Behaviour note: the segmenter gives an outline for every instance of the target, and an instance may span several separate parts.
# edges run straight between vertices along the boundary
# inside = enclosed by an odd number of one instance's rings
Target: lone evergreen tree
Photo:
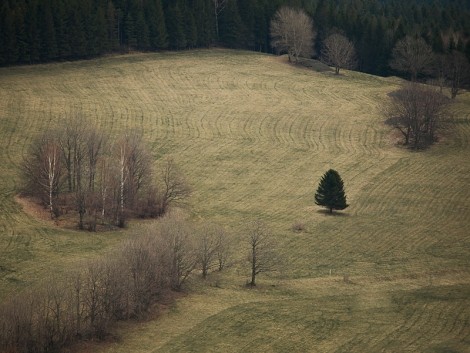
[[[315,195],[315,204],[328,208],[330,213],[332,213],[333,209],[338,210],[342,210],[348,207],[350,205],[347,205],[343,182],[338,172],[330,168],[322,177]]]

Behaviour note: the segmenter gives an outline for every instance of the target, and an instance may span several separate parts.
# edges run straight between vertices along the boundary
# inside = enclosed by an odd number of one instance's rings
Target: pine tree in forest
[[[41,59],[45,61],[57,58],[57,47],[56,40],[54,23],[52,13],[51,5],[49,1],[45,1],[44,3],[39,6],[40,22],[39,26],[41,35]]]
[[[177,50],[185,48],[187,44],[186,39],[184,27],[184,19],[179,6],[179,2],[169,7],[166,14],[166,19],[167,30],[169,38],[170,47]]]
[[[135,20],[131,13],[128,13],[125,19],[124,24],[124,41],[127,45],[129,51],[130,49],[136,48],[137,44],[136,29],[135,24]]]
[[[244,26],[238,11],[238,7],[236,2],[229,2],[219,18],[219,38],[220,42],[227,46],[231,48],[242,47],[242,45],[245,41],[243,37],[244,32]]]
[[[67,12],[65,6],[62,1],[55,1],[53,4],[54,9],[53,14],[55,27],[56,39],[58,54],[58,58],[68,58],[71,54],[71,49],[69,40],[68,35]]]
[[[150,46],[149,33],[149,29],[144,16],[143,9],[139,9],[137,12],[136,27],[136,31],[137,47],[141,50],[148,50]]]
[[[197,45],[200,47],[207,47],[211,45],[215,35],[215,29],[213,23],[214,23],[213,16],[213,5],[212,0],[194,0],[193,2],[192,9],[193,13],[198,14],[195,18],[196,25],[197,39]]]
[[[321,179],[317,190],[315,196],[315,204],[322,206],[328,209],[331,214],[335,210],[343,210],[349,206],[346,202],[346,197],[343,182],[338,172],[332,169],[330,169],[323,175]]]
[[[150,45],[152,49],[164,49],[168,47],[168,37],[166,29],[165,21],[165,17],[163,11],[161,0],[154,0],[147,2],[145,12],[146,18],[146,22],[148,26],[149,32],[149,37]]]

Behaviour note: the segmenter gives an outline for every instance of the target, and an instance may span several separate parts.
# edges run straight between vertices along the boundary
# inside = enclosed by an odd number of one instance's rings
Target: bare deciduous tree
[[[161,214],[164,214],[167,210],[170,204],[179,202],[185,199],[190,195],[191,191],[185,180],[183,176],[172,159],[168,158],[165,163],[162,170],[162,184],[160,188],[160,194]]]
[[[404,138],[404,145],[411,145],[415,149],[431,144],[436,140],[436,132],[440,125],[444,122],[449,101],[450,100],[434,89],[415,83],[409,83],[402,88],[390,94],[391,100],[385,109],[386,114],[388,118],[387,122],[400,131]]]
[[[281,7],[276,13],[270,24],[270,31],[272,40],[271,43],[278,53],[287,52],[290,62],[293,58],[295,62],[298,62],[299,57],[310,57],[313,53],[313,42],[316,36],[313,26],[313,20],[302,10],[285,7]]]
[[[208,273],[212,268],[216,266],[217,247],[217,243],[216,232],[213,226],[204,225],[197,235],[196,246],[196,253],[197,261],[199,265],[202,272],[202,277],[205,279]]]
[[[221,272],[226,265],[229,255],[229,240],[224,229],[215,225],[209,225],[205,224],[197,233],[196,246],[195,252],[196,250],[197,261],[202,273],[203,278],[206,278],[209,271],[216,267]]]
[[[107,140],[101,131],[95,128],[91,128],[87,132],[85,140],[87,150],[88,164],[88,188],[92,191],[94,191],[95,183],[95,178],[97,170],[97,165],[103,150],[105,147]]]
[[[321,53],[322,58],[327,64],[335,67],[335,74],[339,74],[340,68],[345,68],[350,69],[355,67],[357,62],[355,49],[353,43],[344,36],[340,34],[336,33],[330,35],[325,39],[323,43],[323,47]]]
[[[151,172],[150,163],[150,158],[142,143],[141,137],[135,133],[128,133],[116,144],[116,153],[118,161],[119,177],[119,210],[117,220],[117,224],[121,227],[125,226],[126,218],[126,211],[134,206],[135,199],[138,191],[150,177]]]
[[[60,186],[62,179],[62,168],[60,147],[56,138],[50,134],[45,134],[34,141],[27,156],[22,165],[22,170],[27,186],[27,191],[38,196],[47,207],[51,215],[51,218],[54,218],[56,211],[55,201],[60,191]]]
[[[56,137],[59,139],[64,162],[64,166],[67,171],[67,177],[68,191],[71,192],[76,191],[77,176],[79,173],[78,169],[81,165],[86,153],[85,138],[85,128],[88,124],[81,114],[76,114],[71,118],[65,120],[63,129],[56,132],[58,136]]]
[[[409,36],[406,37],[397,42],[392,52],[392,58],[390,62],[390,67],[395,70],[410,73],[412,81],[416,81],[417,75],[421,73],[427,73],[431,72],[434,59],[434,54],[431,47],[420,37],[417,38]]]
[[[278,260],[275,248],[273,237],[271,233],[263,222],[259,220],[252,221],[247,229],[248,235],[248,242],[249,248],[248,261],[250,265],[251,273],[251,277],[250,286],[256,286],[256,278],[259,273],[274,271],[277,268]]]
[[[451,86],[451,98],[454,99],[458,93],[465,81],[467,81],[470,75],[470,66],[468,61],[464,54],[456,51],[453,51],[448,57],[447,76],[450,82]]]
[[[194,240],[192,230],[189,228],[187,223],[179,216],[170,216],[161,221],[159,232],[162,243],[162,247],[166,250],[164,252],[167,257],[166,266],[169,272],[169,276],[171,283],[171,288],[175,290],[180,290],[183,284],[187,278],[195,268],[197,264],[197,259],[194,248]]]
[[[229,239],[229,235],[227,233],[223,228],[219,227],[216,231],[216,254],[218,265],[218,271],[222,271],[227,265],[231,255],[231,239]]]

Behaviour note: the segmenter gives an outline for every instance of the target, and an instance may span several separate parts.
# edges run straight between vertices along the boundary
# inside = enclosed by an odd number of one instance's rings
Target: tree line
[[[57,352],[82,340],[101,340],[108,336],[117,322],[127,320],[140,320],[159,313],[159,306],[172,303],[176,292],[190,288],[187,282],[190,277],[204,279],[212,272],[220,272],[234,263],[233,248],[237,244],[247,256],[239,262],[250,274],[249,288],[255,286],[258,274],[276,270],[280,266],[273,235],[265,224],[259,220],[248,222],[241,242],[234,243],[232,236],[220,225],[204,223],[198,225],[188,222],[181,213],[172,213],[136,233],[119,248],[96,260],[88,261],[75,270],[67,270],[61,275],[56,274],[41,284],[17,294],[0,305],[0,352],[36,353]]]
[[[186,221],[182,216],[174,216],[162,218],[158,225],[150,226],[140,234],[135,234],[118,249],[99,259],[88,261],[78,270],[66,271],[63,276],[55,275],[42,284],[18,294],[3,303],[0,307],[0,352],[57,352],[79,340],[104,339],[117,321],[146,318],[156,305],[171,303],[175,291],[179,291],[190,274],[196,270],[216,270],[224,270],[229,252],[229,239],[224,229],[215,225],[197,228]],[[217,255],[204,262],[202,260],[208,249]],[[214,241],[210,247],[204,246],[203,239]]]
[[[408,34],[422,37],[436,53],[445,53],[456,50],[470,57],[469,25],[470,7],[466,0],[438,0],[431,2],[416,0],[405,1],[397,0],[363,0],[341,1],[313,0],[83,0],[4,0],[0,6],[0,65],[30,63],[87,58],[111,52],[135,50],[149,51],[206,47],[214,45],[268,52],[272,52],[270,29],[270,22],[278,9],[284,5],[304,10],[313,21],[318,34],[312,46],[318,55],[322,52],[324,40],[333,32],[338,31],[345,34],[356,46],[358,69],[369,73],[386,75],[394,71],[388,65],[394,45]]]
[[[32,196],[48,210],[52,219],[65,215],[76,215],[78,228],[96,231],[98,226],[103,227],[115,226],[124,227],[129,217],[152,218],[162,216],[171,204],[181,200],[189,195],[190,189],[172,159],[167,159],[160,167],[159,174],[152,169],[153,160],[143,141],[141,134],[136,131],[131,131],[113,139],[85,118],[79,114],[71,118],[65,119],[63,127],[50,130],[40,135],[32,142],[21,166],[23,185],[22,193]]]

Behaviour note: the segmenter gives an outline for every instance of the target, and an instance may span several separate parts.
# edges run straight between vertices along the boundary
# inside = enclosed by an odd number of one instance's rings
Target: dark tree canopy
[[[346,195],[345,195],[343,182],[338,172],[332,169],[330,169],[323,175],[321,179],[317,190],[315,196],[315,203],[328,209],[331,214],[335,210],[343,210],[349,206],[346,202]]]
[[[319,55],[322,42],[332,30],[342,33],[355,45],[359,71],[386,76],[392,72],[389,64],[395,44],[407,36],[420,36],[436,53],[447,54],[455,50],[470,58],[470,2],[466,0],[438,0],[434,1],[412,0],[359,0],[337,1],[315,0],[290,1],[285,0],[78,0],[1,0],[0,5],[0,65],[29,64],[58,60],[69,60],[98,56],[106,53],[133,50],[149,51],[203,47],[214,45],[273,53],[274,48],[270,44],[270,24],[278,10],[286,6],[290,6],[314,19],[317,35],[314,45]]]

